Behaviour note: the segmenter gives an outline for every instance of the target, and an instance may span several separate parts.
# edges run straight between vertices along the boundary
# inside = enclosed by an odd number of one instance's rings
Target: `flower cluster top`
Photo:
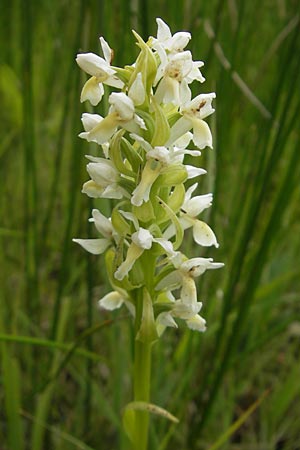
[[[107,116],[86,113],[81,116],[84,130],[79,137],[98,144],[102,149],[100,157],[88,156],[87,172],[91,178],[83,185],[83,192],[93,198],[106,198],[118,200],[109,219],[98,210],[94,208],[90,221],[94,223],[100,237],[96,239],[73,239],[92,254],[106,253],[105,260],[110,282],[114,290],[100,300],[100,305],[110,311],[125,303],[131,312],[135,314],[136,289],[145,288],[151,299],[152,314],[158,335],[168,326],[177,327],[176,318],[183,319],[189,328],[201,331],[205,331],[205,321],[199,314],[202,304],[197,298],[195,279],[207,270],[221,267],[223,263],[216,263],[210,258],[197,257],[190,259],[179,250],[183,240],[185,230],[191,227],[194,241],[201,246],[218,246],[216,236],[210,227],[197,217],[212,204],[212,193],[192,196],[198,186],[197,181],[185,188],[185,182],[192,179],[196,180],[207,172],[203,169],[184,163],[185,156],[194,157],[201,155],[200,150],[212,146],[212,137],[210,129],[204,119],[214,112],[212,105],[215,93],[200,94],[192,98],[190,84],[195,81],[202,83],[204,79],[199,69],[203,66],[203,61],[193,61],[191,52],[185,49],[192,36],[187,32],[179,32],[172,35],[168,26],[158,17],[157,38],[151,37],[146,42],[134,31],[140,52],[134,64],[120,68],[112,65],[113,52],[106,41],[100,37],[103,57],[90,53],[78,54],[76,60],[79,66],[90,76],[81,91],[81,102],[88,101],[94,106],[98,105],[104,95],[104,85],[114,88],[108,99],[110,107]]]

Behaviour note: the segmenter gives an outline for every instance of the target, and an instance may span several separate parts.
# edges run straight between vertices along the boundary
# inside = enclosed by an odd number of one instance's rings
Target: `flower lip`
[[[211,104],[213,99],[216,98],[215,92],[207,94],[200,94],[190,101],[185,104],[181,109],[181,113],[189,117],[194,117],[199,119],[203,119],[209,116],[215,111]]]

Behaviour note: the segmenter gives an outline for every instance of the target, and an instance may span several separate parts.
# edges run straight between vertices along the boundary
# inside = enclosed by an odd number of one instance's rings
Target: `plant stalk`
[[[148,403],[150,398],[151,372],[151,352],[152,342],[143,342],[136,339],[135,341],[134,358],[134,402],[144,402]],[[135,419],[134,450],[147,450],[148,446],[149,417],[149,413],[145,411],[135,410]],[[137,300],[136,320],[135,327],[136,333],[140,329],[143,307],[143,291],[140,289]]]

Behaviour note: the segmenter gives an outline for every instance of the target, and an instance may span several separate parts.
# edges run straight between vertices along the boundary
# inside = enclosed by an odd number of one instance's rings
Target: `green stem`
[[[149,402],[150,395],[151,373],[151,352],[152,342],[142,342],[138,340],[135,340],[134,363],[134,401],[138,402]],[[148,446],[149,414],[147,411],[142,411],[136,410],[135,413],[136,421],[135,419],[134,450],[147,450]],[[137,304],[135,328],[137,334],[140,327],[143,308],[143,290],[141,289],[137,297]]]

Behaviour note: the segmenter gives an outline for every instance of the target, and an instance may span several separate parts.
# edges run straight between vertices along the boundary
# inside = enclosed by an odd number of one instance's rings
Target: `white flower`
[[[87,164],[87,170],[91,178],[92,179],[83,184],[82,192],[93,198],[105,198],[120,199],[124,197],[128,197],[129,194],[120,186],[118,184],[120,177],[118,172],[113,165],[112,161],[102,158],[97,158],[88,156],[93,162]]]
[[[192,217],[196,217],[203,211],[211,206],[213,198],[213,196],[211,193],[199,196],[191,197],[193,192],[197,189],[198,183],[196,183],[186,190],[185,198],[184,202],[182,206],[182,211]]]
[[[156,20],[158,27],[157,38],[152,38],[151,43],[156,50],[157,44],[164,48],[166,50],[172,53],[181,52],[186,46],[191,38],[191,34],[188,32],[177,32],[172,36],[169,26],[160,18],[157,18]]]
[[[117,270],[114,275],[115,278],[120,281],[126,276],[127,276],[129,272],[132,268],[137,259],[141,256],[145,249],[150,249],[153,241],[153,237],[149,231],[143,228],[139,228],[139,230],[133,233],[131,237],[132,241],[127,251],[126,259],[122,263]]]
[[[113,183],[105,187],[102,186],[96,183],[92,180],[88,180],[83,186],[81,192],[87,195],[92,198],[100,198],[117,199],[121,199],[124,197],[128,197],[129,195],[126,190],[117,184]]]
[[[123,296],[120,292],[116,291],[112,291],[104,296],[102,299],[100,299],[98,303],[100,307],[101,307],[107,310],[114,310],[120,308],[123,304],[127,298],[127,296],[125,292],[125,290]]]
[[[184,230],[192,227],[193,231],[193,237],[196,243],[203,246],[210,246],[214,245],[217,249],[219,245],[215,235],[211,228],[204,222],[197,219],[197,217],[202,211],[211,206],[213,197],[212,194],[201,195],[191,198],[192,194],[197,187],[197,183],[189,188],[186,193],[184,202],[181,208],[181,214],[179,218],[179,222]],[[176,234],[174,225],[170,225],[164,232],[164,238],[169,239]]]
[[[97,162],[92,162],[87,164],[87,170],[89,174],[93,181],[100,185],[105,186],[109,185],[111,182],[113,183],[118,181],[120,176],[118,172],[111,161],[103,158],[99,158]]]
[[[105,238],[93,239],[73,239],[73,242],[75,242],[82,246],[84,249],[91,253],[96,255],[104,253],[111,244],[112,244],[113,238],[116,234],[111,223],[111,220],[107,218],[97,209],[92,209],[92,218],[88,220],[94,223],[96,228]]]
[[[178,258],[179,263],[177,263],[177,259],[170,260],[173,264],[176,270],[175,270],[164,277],[157,285],[155,289],[158,290],[166,289],[173,290],[181,287],[181,291],[180,298],[182,302],[188,304],[193,303],[193,304],[197,303],[197,298],[196,287],[194,279],[203,274],[207,269],[217,269],[223,267],[224,263],[214,263],[212,258],[207,258],[197,257],[182,262]]]
[[[198,314],[202,307],[202,302],[188,303],[183,303],[180,299],[168,304],[169,310],[161,313],[157,316],[156,320],[156,324],[159,335],[161,335],[166,327],[170,327],[177,328],[178,326],[174,319],[174,317],[178,319],[184,320],[189,328],[203,333],[206,329],[206,323],[205,319]]]
[[[195,279],[202,274],[208,269],[216,269],[224,266],[222,263],[214,263],[211,258],[203,258],[199,257],[183,261],[178,258],[170,259],[176,269],[161,280],[157,285],[155,289],[160,290],[167,288],[167,292],[180,288],[180,297],[177,301],[172,301],[168,304],[169,310],[162,313],[158,316],[157,321],[160,332],[162,326],[174,326],[173,317],[185,320],[188,327],[194,330],[203,332],[206,328],[204,319],[198,314],[203,304],[197,300],[197,293]]]
[[[183,262],[180,266],[180,271],[187,274],[192,277],[195,278],[201,275],[207,270],[212,269],[216,269],[220,268],[224,266],[224,263],[214,262],[212,258],[195,257],[195,258],[190,259]]]
[[[110,239],[112,238],[115,233],[115,231],[112,225],[111,220],[111,219],[104,216],[99,210],[93,208],[92,213],[92,218],[89,219],[89,221],[94,223],[96,228],[105,238]]]
[[[82,69],[87,73],[92,76],[85,84],[82,90],[80,100],[83,102],[88,99],[92,105],[96,106],[101,100],[104,93],[103,84],[119,88],[123,87],[124,83],[115,75],[116,71],[112,69],[110,65],[113,53],[104,38],[100,36],[100,41],[104,57],[104,59],[101,57],[92,53],[77,54],[76,61],[80,67]]]
[[[165,250],[171,251],[172,247],[172,244],[162,238],[157,238],[153,237],[149,230],[139,227],[136,219],[133,214],[120,211],[122,215],[133,222],[135,227],[138,228],[131,236],[131,243],[128,248],[126,258],[119,267],[113,276],[120,281],[126,276],[132,268],[134,264],[144,251],[145,250],[149,250],[152,246],[153,242],[158,244]]]
[[[111,106],[109,110],[109,114],[103,119],[100,115],[88,115],[90,116],[83,115],[82,120],[86,132],[80,133],[80,137],[85,139],[90,142],[91,141],[96,142],[101,145],[107,142],[115,132],[119,126],[133,133],[138,133],[142,127],[144,130],[146,127],[144,122],[135,112],[134,104],[131,98],[124,93],[112,93],[109,97],[109,102]]]
[[[176,105],[181,105],[191,100],[191,92],[188,85],[195,80],[202,82],[205,81],[198,67],[203,67],[203,62],[200,61],[194,62],[190,51],[186,51],[169,55],[165,54],[163,50],[159,52],[161,62],[158,68],[155,83],[160,82],[156,91],[155,96],[158,103],[164,102],[165,103],[172,103]]]
[[[162,146],[157,146],[153,148],[150,144],[141,137],[131,133],[132,138],[139,142],[139,143],[146,152],[146,157],[147,161],[142,172],[140,182],[133,192],[132,194],[131,203],[136,206],[140,206],[144,202],[149,201],[151,188],[153,184],[160,174],[162,174],[171,166],[180,165],[184,170],[186,168],[187,178],[191,178],[206,173],[206,171],[202,169],[187,165],[183,167],[182,162],[185,153],[186,154],[198,155],[198,152],[187,150],[180,148],[172,147],[168,149]]]
[[[208,146],[212,148],[212,137],[210,129],[207,123],[203,119],[212,114],[214,111],[211,104],[213,100],[216,96],[214,92],[209,94],[201,94],[181,107],[180,112],[182,116],[174,125],[171,129],[171,132],[169,140],[166,145],[170,145],[185,133],[191,129],[193,129],[193,141],[198,148],[202,149]]]
[[[98,303],[99,307],[110,311],[120,308],[124,303],[128,309],[130,313],[134,318],[135,314],[135,307],[131,301],[126,291],[123,289],[119,287],[115,287],[116,290],[109,293],[99,300]]]

